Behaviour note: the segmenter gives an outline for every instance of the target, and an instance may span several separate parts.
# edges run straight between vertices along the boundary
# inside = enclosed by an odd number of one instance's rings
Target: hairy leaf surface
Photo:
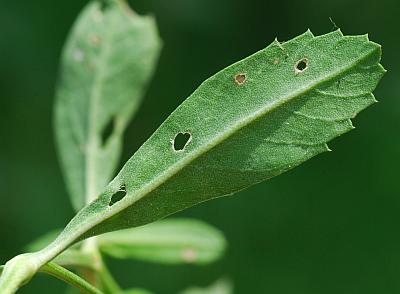
[[[78,210],[96,198],[112,178],[120,156],[123,131],[140,104],[145,88],[153,72],[160,48],[160,44],[155,23],[152,17],[143,17],[136,14],[121,1],[112,0],[102,4],[102,1],[92,1],[82,12],[72,30],[63,53],[55,113],[55,128],[59,152],[66,182],[74,207]]]
[[[96,200],[79,212],[54,243],[38,254],[42,260],[50,258],[77,240],[107,232],[146,224],[201,202],[236,192],[247,187],[285,172],[318,154],[328,150],[327,142],[353,128],[350,119],[367,106],[375,102],[372,92],[385,71],[380,64],[381,52],[380,46],[368,40],[368,36],[345,36],[339,31],[316,37],[308,31],[298,37],[282,44],[277,41],[251,56],[228,67],[207,80],[184,102],[178,107],[130,159],[116,177]]]
[[[124,230],[108,233],[98,237],[97,241],[102,252],[117,258],[131,258],[161,263],[175,264],[184,263],[206,264],[215,261],[223,254],[226,244],[225,238],[221,232],[215,228],[205,223],[198,220],[188,219],[166,219],[142,227]]]

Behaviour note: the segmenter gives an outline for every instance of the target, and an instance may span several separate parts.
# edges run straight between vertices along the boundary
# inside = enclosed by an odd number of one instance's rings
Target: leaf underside
[[[57,145],[68,189],[75,209],[79,210],[97,197],[112,178],[121,153],[123,133],[130,119],[140,104],[144,90],[154,70],[160,47],[156,26],[152,17],[144,17],[137,15],[121,2],[109,1],[105,7],[98,1],[93,1],[82,11],[70,34],[62,58],[60,75],[55,108],[55,126]]]
[[[282,44],[277,41],[251,56],[228,67],[207,80],[184,102],[178,107],[130,159],[97,200],[78,213],[65,230],[59,240],[80,239],[115,230],[143,225],[201,202],[232,193],[285,172],[318,154],[328,150],[327,142],[353,128],[350,120],[360,111],[376,101],[372,93],[385,71],[380,64],[381,50],[379,45],[369,41],[367,36],[344,36],[339,30],[325,35],[315,37],[310,31]],[[118,202],[111,202],[112,196],[122,188],[126,189],[126,195]],[[190,134],[177,151],[174,138]]]

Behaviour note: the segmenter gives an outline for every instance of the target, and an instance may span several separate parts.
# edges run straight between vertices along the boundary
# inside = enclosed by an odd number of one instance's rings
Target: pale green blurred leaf
[[[67,185],[74,206],[77,211],[91,201],[102,191],[114,174],[114,170],[118,164],[122,146],[123,133],[132,116],[139,107],[145,89],[154,70],[160,47],[160,43],[155,22],[152,17],[136,15],[122,0],[108,0],[106,5],[94,0],[81,13],[70,34],[63,52],[55,111],[55,127],[57,144]]]
[[[233,294],[233,286],[231,282],[227,280],[223,279],[220,280],[216,281],[215,283],[210,286],[205,288],[199,287],[193,287],[189,288],[179,294]]]
[[[123,230],[109,233],[99,236],[97,240],[101,250],[103,252],[117,258],[131,258],[161,263],[170,263],[174,264],[185,263],[204,264],[212,262],[219,258],[223,253],[226,246],[226,242],[222,233],[215,228],[201,221],[192,219],[166,219],[148,225],[132,229]]]

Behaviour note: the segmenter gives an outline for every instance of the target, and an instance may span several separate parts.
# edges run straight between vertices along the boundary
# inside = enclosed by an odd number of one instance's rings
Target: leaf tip
[[[331,150],[330,148],[327,143],[326,145],[325,143],[324,147],[326,152],[332,152],[332,148]]]
[[[341,36],[342,38],[344,35],[341,29],[339,28],[338,28],[333,32],[335,32]]]
[[[307,35],[311,35],[309,36],[314,37],[314,35],[309,27],[304,34]]]

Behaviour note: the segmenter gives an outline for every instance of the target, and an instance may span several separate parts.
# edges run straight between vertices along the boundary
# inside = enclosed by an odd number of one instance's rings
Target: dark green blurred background
[[[329,145],[335,152],[323,154],[290,172],[231,197],[219,199],[193,208],[179,215],[198,217],[222,229],[231,244],[224,259],[212,266],[163,266],[129,261],[109,263],[123,286],[146,286],[157,293],[175,293],[191,284],[206,285],[223,275],[234,280],[236,293],[310,294],[400,293],[400,171],[400,57],[399,22],[400,4],[399,0],[274,1],[254,0],[136,0],[130,2],[139,13],[151,13],[156,16],[164,46],[158,69],[142,108],[127,131],[123,162],[127,159],[167,116],[180,103],[206,78],[220,69],[266,46],[277,36],[279,40],[289,39],[310,28],[316,35],[332,31],[331,17],[346,35],[369,33],[371,39],[383,45],[383,64],[389,70],[375,93],[380,102],[362,113],[355,120],[356,130],[337,139]],[[60,51],[68,31],[77,14],[87,1],[81,0],[58,1],[50,0],[25,1],[19,0],[10,1],[0,0],[0,263],[21,252],[26,243],[49,230],[64,226],[74,214],[62,180],[53,141],[52,122],[53,95]],[[40,274],[19,293],[62,293],[65,284]]]

